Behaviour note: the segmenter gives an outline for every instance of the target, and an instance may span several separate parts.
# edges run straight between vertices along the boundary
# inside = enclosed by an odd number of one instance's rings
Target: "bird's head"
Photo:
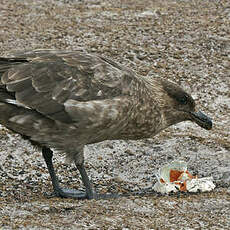
[[[209,131],[212,127],[212,120],[208,116],[201,112],[196,110],[196,107],[194,99],[180,87],[176,84],[172,82],[164,80],[162,80],[161,84],[167,98],[167,104],[165,104],[165,117],[169,125],[178,123],[179,122],[189,120],[196,123],[197,124],[201,127]]]

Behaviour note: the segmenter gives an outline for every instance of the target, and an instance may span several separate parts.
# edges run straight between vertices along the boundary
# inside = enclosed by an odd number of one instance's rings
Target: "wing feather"
[[[87,54],[80,52],[72,52],[62,51],[58,52],[50,51],[43,51],[41,50],[23,54],[20,54],[20,58],[26,58],[28,55],[28,63],[19,64],[14,66],[4,73],[1,80],[3,84],[5,84],[8,90],[15,93],[16,100],[26,106],[36,110],[42,114],[56,120],[59,120],[66,123],[73,122],[71,116],[66,112],[64,104],[66,101],[71,99],[77,101],[84,102],[92,100],[97,100],[110,99],[121,95],[123,91],[123,81],[126,76],[125,85],[127,92],[127,75],[130,83],[134,77],[134,75],[118,64],[108,59],[93,55]],[[12,57],[16,60],[17,60],[17,57]]]

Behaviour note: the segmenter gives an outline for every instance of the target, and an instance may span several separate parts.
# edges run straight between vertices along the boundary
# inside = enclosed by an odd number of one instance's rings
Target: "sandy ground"
[[[133,69],[139,74],[159,76],[173,80],[184,87],[192,94],[201,110],[213,118],[214,126],[212,131],[206,131],[188,122],[169,128],[152,139],[137,141],[107,141],[94,145],[86,146],[85,150],[87,170],[96,190],[101,193],[116,192],[134,195],[117,199],[81,201],[68,199],[47,198],[47,193],[51,193],[52,187],[40,152],[19,136],[1,127],[0,134],[0,229],[149,229],[230,229],[230,78],[230,7],[229,0],[191,0],[153,0],[111,0],[107,1],[97,0],[78,1],[70,0],[10,0],[0,0],[0,55],[17,50],[40,48],[79,49],[103,54]],[[209,193],[183,194],[162,196],[152,191],[152,187],[156,180],[155,173],[162,165],[176,159],[189,161],[189,170],[200,177],[212,176],[217,187],[214,191]],[[82,187],[75,167],[63,164],[63,156],[57,154],[54,163],[63,185],[75,188]]]

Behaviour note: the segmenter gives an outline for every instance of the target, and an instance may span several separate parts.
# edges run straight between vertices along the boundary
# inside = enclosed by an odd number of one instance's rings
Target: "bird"
[[[30,140],[32,144],[40,148],[50,175],[55,196],[65,198],[88,199],[95,199],[100,196],[94,191],[84,165],[84,154],[83,149],[85,145],[110,140],[135,140],[147,138],[152,138],[157,134],[168,127],[184,121],[190,121],[207,130],[212,128],[212,119],[197,109],[194,99],[177,84],[164,78],[149,76],[140,76],[130,69],[105,56],[80,50],[61,50],[37,49],[18,52],[7,56],[0,57],[0,124]],[[53,150],[65,153],[67,162],[74,162],[80,174],[85,190],[81,191],[61,187],[53,165]]]

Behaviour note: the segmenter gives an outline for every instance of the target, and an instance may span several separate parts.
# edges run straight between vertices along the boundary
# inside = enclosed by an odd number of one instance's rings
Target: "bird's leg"
[[[79,191],[71,189],[65,189],[60,187],[58,179],[54,170],[53,164],[52,162],[53,152],[49,148],[43,147],[42,150],[42,154],[45,160],[49,173],[51,177],[53,188],[56,195],[60,197],[67,198],[73,198],[82,199],[86,198],[90,199],[94,198],[93,192],[90,184],[89,179],[87,175],[84,167],[83,164],[79,165],[77,165],[77,167],[80,172],[82,179],[83,182],[86,188],[86,193],[84,192]]]
[[[87,174],[83,163],[81,164],[76,164],[76,166],[80,173],[82,178],[82,181],[85,187],[86,191],[86,196],[89,200],[90,199],[96,198],[96,194],[94,193],[90,182]]]

